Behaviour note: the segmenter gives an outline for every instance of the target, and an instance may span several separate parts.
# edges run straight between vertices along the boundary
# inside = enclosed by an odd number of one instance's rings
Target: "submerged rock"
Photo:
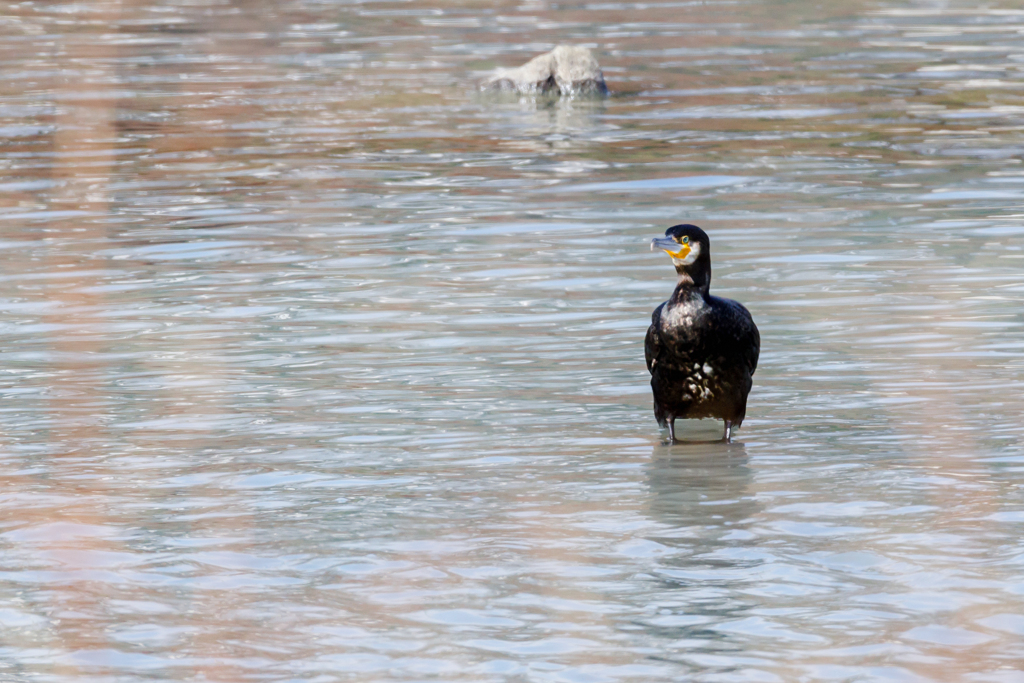
[[[609,93],[599,66],[589,49],[583,47],[560,45],[550,52],[536,57],[520,67],[509,69],[500,69],[480,85],[482,90],[498,92],[515,92],[521,94],[555,94],[564,96],[587,95],[603,95]]]

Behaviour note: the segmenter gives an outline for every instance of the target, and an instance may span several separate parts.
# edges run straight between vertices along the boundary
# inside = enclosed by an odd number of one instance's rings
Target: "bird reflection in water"
[[[654,637],[667,640],[666,658],[690,665],[696,664],[692,657],[702,654],[721,655],[742,649],[742,645],[714,627],[718,624],[745,616],[755,604],[738,598],[762,561],[758,556],[757,537],[750,528],[762,508],[752,492],[753,477],[745,447],[742,443],[719,443],[690,443],[658,444],[654,448],[648,470],[649,516],[663,526],[661,532],[648,538],[674,550],[665,554],[652,571],[661,585],[656,615],[645,622],[645,630]]]
[[[648,471],[651,517],[668,526],[665,542],[675,546],[688,546],[697,554],[721,543],[722,539],[738,537],[736,532],[745,530],[751,517],[761,509],[751,492],[752,476],[744,443],[716,443],[682,442],[655,445]]]

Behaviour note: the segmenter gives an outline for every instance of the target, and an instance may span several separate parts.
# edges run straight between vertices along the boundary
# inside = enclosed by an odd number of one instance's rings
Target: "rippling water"
[[[214,680],[219,681],[1021,681],[1024,658],[1024,308],[1024,13],[1012,3],[740,1],[614,3],[232,2],[142,2],[13,4],[0,23],[0,350],[0,679],[14,681]],[[719,436],[720,423],[686,423],[687,444],[667,446],[653,419],[641,344],[651,310],[672,291],[672,265],[647,249],[647,239],[684,220],[704,226],[712,237],[716,293],[746,302],[762,330],[762,358],[738,444],[698,443]],[[604,101],[488,100],[471,85],[492,67],[515,65],[559,42],[592,46],[615,95]]]

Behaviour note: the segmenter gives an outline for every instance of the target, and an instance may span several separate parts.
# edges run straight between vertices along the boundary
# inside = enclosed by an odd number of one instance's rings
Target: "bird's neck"
[[[708,294],[710,285],[710,268],[681,269],[677,268],[677,273],[678,277],[676,291],[696,291],[705,296]]]

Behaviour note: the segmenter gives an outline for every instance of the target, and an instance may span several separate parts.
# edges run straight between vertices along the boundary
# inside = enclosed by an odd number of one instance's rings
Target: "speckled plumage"
[[[670,427],[671,438],[675,438],[673,421],[677,418],[714,418],[725,420],[725,439],[730,440],[732,427],[739,427],[745,415],[747,396],[751,388],[760,348],[759,333],[748,310],[739,302],[710,295],[708,291],[711,277],[709,238],[699,227],[679,224],[666,231],[666,238],[680,240],[686,237],[694,255],[692,259],[673,259],[680,280],[671,297],[654,311],[645,342],[645,352],[654,398],[654,413],[660,425]]]

